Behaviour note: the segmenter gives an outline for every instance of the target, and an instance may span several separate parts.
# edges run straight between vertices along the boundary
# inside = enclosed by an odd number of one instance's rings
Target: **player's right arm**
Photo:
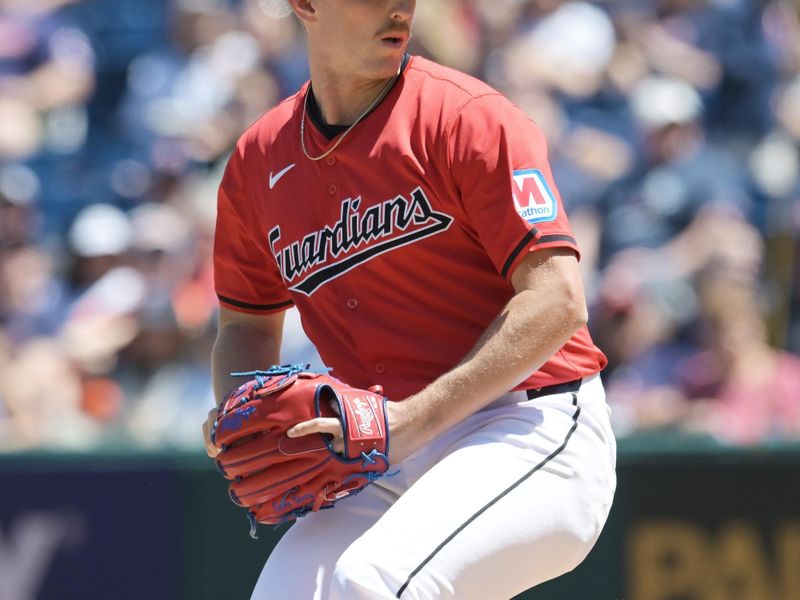
[[[243,382],[242,378],[231,377],[231,372],[242,372],[263,369],[267,366],[280,363],[280,351],[285,311],[263,314],[254,314],[235,311],[220,307],[218,331],[211,358],[213,387],[217,405],[229,391]],[[210,431],[216,416],[217,411],[216,407],[210,410],[203,428],[206,451],[210,457],[214,457],[217,452],[210,440]]]
[[[240,139],[229,160],[219,189],[214,244],[214,283],[220,306],[218,331],[211,358],[213,388],[217,405],[229,391],[245,382],[244,378],[231,376],[231,372],[245,372],[267,368],[279,363],[285,309],[293,304],[277,265],[270,252],[265,234],[266,226],[256,206],[260,198],[255,190],[263,179],[257,176],[264,168],[262,155],[250,132]],[[208,456],[215,456],[216,450],[210,442],[209,432],[216,418],[215,407],[202,427]]]

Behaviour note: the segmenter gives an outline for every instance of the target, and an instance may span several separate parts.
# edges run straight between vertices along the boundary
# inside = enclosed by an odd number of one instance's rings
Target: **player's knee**
[[[393,597],[394,593],[389,589],[389,585],[377,564],[371,557],[351,547],[340,557],[335,566],[331,579],[331,600],[359,600],[380,597]]]
[[[577,532],[573,532],[565,546],[562,556],[562,574],[572,571],[584,561],[596,543],[598,539],[600,531],[599,529],[588,529]]]
[[[370,598],[370,589],[365,585],[367,580],[372,579],[364,576],[366,571],[372,568],[370,565],[361,565],[357,568],[351,563],[337,565],[332,575],[330,591],[330,600],[358,600]]]

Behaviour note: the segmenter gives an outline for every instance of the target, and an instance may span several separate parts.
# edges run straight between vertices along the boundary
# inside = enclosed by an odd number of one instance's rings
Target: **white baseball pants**
[[[578,392],[550,395],[530,400],[521,392],[507,394],[487,408],[459,424],[397,466],[401,473],[378,480],[359,494],[339,502],[335,508],[301,518],[288,531],[269,557],[252,595],[252,600],[371,600],[400,598],[404,600],[504,600],[573,569],[584,559],[596,541],[607,518],[616,485],[616,447],[600,377],[585,378]]]

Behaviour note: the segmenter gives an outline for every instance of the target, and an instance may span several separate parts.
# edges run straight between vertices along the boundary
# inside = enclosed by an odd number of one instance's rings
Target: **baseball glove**
[[[356,389],[326,374],[308,371],[309,365],[272,366],[268,370],[234,374],[253,378],[227,394],[218,410],[218,416],[212,429],[211,440],[219,451],[216,461],[219,471],[230,481],[229,494],[235,504],[247,508],[253,538],[258,523],[276,524],[333,506],[338,501],[361,490],[388,470],[388,436],[384,397],[381,388]],[[333,450],[329,435],[315,434],[290,439],[285,431],[297,424],[317,417],[332,417],[341,419],[344,435],[344,451],[340,454]]]

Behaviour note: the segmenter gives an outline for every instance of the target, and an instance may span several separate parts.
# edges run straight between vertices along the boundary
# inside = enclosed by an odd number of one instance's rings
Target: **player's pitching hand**
[[[411,414],[404,402],[387,401],[386,410],[388,431],[392,441],[389,451],[389,464],[394,465],[403,460],[423,445],[424,440],[417,440],[411,421]],[[341,453],[344,449],[342,424],[337,418],[315,418],[298,424],[287,430],[287,436],[294,438],[317,433],[327,434],[332,436],[331,444],[335,452]]]
[[[334,451],[340,453],[344,452],[343,429],[339,419],[333,418],[323,418],[321,417],[300,423],[287,430],[287,436],[291,438],[302,437],[310,434],[317,433],[327,434],[332,436],[331,443]]]
[[[345,452],[344,439],[344,432],[340,419],[320,417],[299,423],[286,431],[287,436],[291,438],[296,438],[318,433],[332,436],[330,441],[333,451],[341,454]],[[383,395],[383,388],[379,385],[370,387],[368,391]],[[333,402],[331,406],[338,415],[340,410]],[[387,422],[387,429],[391,430]],[[387,400],[387,405],[392,403]]]

